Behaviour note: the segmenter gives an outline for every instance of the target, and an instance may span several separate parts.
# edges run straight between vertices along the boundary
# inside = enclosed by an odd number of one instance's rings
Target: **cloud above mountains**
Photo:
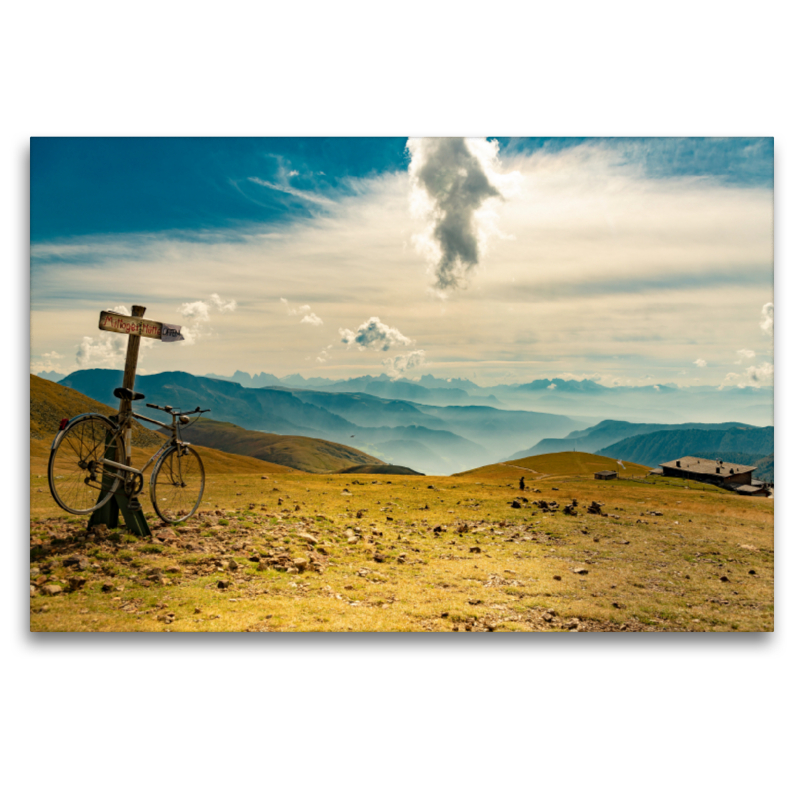
[[[340,340],[349,347],[355,345],[360,350],[370,349],[378,351],[386,351],[393,347],[409,346],[413,343],[411,339],[403,335],[398,329],[382,323],[378,317],[371,317],[361,324],[355,332],[346,328],[339,329]]]

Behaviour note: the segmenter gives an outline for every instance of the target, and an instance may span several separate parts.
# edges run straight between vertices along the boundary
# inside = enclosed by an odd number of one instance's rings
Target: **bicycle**
[[[181,439],[181,429],[193,424],[205,410],[182,411],[147,403],[147,407],[166,412],[172,416],[172,424],[166,424],[133,412],[131,402],[144,399],[144,395],[124,388],[114,390],[115,397],[121,399],[124,410],[112,418],[92,411],[63,421],[52,445],[48,466],[48,480],[51,493],[57,504],[67,512],[80,515],[89,514],[105,505],[122,484],[128,497],[134,500],[144,489],[144,471],[156,461],[150,479],[150,499],[157,514],[164,522],[175,523],[188,519],[196,512],[203,496],[205,477],[202,461],[195,449]],[[134,418],[154,424],[170,431],[170,437],[140,470],[131,466],[130,424]]]

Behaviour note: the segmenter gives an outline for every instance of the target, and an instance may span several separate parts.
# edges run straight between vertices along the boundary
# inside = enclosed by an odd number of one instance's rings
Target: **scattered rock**
[[[469,548],[469,552],[472,553],[480,553],[482,549],[478,546],[473,546]]]
[[[101,587],[101,592],[105,593],[109,593],[113,591],[114,588],[112,583],[104,583]]]
[[[473,605],[477,605],[482,604],[483,601],[480,599],[468,599],[468,604]]]
[[[300,539],[312,545],[318,545],[318,540],[313,535],[305,533],[300,533],[296,535]]]
[[[750,569],[748,573],[750,575],[756,575],[756,571],[754,569]]]
[[[58,595],[62,593],[62,587],[56,584],[47,584],[42,587],[43,593],[49,596],[54,596]]]
[[[515,500],[511,502],[511,508],[518,509],[522,507],[520,503],[516,500]]]
[[[72,555],[63,560],[63,566],[68,567],[73,567],[80,571],[88,569],[90,565],[90,562],[88,558],[84,556]]]
[[[219,580],[216,587],[222,590],[228,589],[230,586],[230,581],[226,580]]]
[[[580,567],[582,568],[575,568],[571,571],[576,574],[581,575],[587,575],[589,571],[585,568]]]
[[[724,575],[720,577],[720,581],[723,582],[729,582],[729,578],[726,576]]]
[[[561,581],[562,579],[563,578],[559,575],[554,575],[552,580]]]

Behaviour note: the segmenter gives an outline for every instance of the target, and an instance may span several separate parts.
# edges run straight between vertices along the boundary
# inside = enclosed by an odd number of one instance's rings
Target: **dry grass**
[[[499,466],[455,477],[364,476],[275,473],[263,478],[264,462],[251,472],[213,474],[202,515],[174,528],[177,539],[138,541],[123,530],[87,540],[85,520],[58,515],[34,456],[32,463],[32,566],[39,585],[56,584],[66,589],[61,595],[31,597],[31,630],[334,631],[569,630],[773,630],[773,505],[768,498],[743,498],[709,486],[670,479],[595,481],[588,474],[551,476],[565,469],[558,457],[535,457],[543,473],[526,472],[527,491],[518,492],[519,467]],[[62,564],[68,555],[84,555],[90,563],[82,572]],[[556,514],[531,507],[541,499],[560,503]],[[605,517],[588,514],[586,506],[594,500],[604,503]],[[578,517],[563,515],[561,507],[576,498]],[[68,592],[70,578],[87,578],[84,587]],[[301,557],[300,571],[285,568]],[[518,510],[509,504],[524,495]]]

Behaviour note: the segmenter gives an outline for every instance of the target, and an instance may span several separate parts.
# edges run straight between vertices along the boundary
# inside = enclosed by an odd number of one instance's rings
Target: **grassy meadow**
[[[249,458],[201,448],[207,471],[207,487],[200,513],[188,521],[171,527],[161,525],[142,496],[154,537],[141,541],[124,530],[86,532],[87,517],[72,517],[58,510],[46,486],[46,443],[31,441],[31,631],[769,631],[773,629],[773,501],[768,498],[742,498],[715,487],[681,480],[647,477],[647,468],[628,463],[617,481],[594,481],[594,470],[618,468],[612,459],[579,453],[554,454],[489,466],[451,477],[421,476],[308,474]],[[135,453],[134,464],[143,462],[152,449]],[[588,513],[591,503],[601,503],[601,514]]]

